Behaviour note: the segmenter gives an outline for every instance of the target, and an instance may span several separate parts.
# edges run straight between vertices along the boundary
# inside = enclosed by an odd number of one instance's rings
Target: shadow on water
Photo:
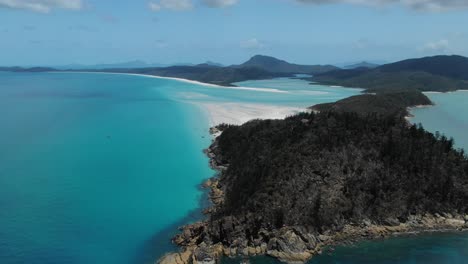
[[[171,239],[179,232],[178,228],[182,226],[202,220],[206,217],[202,212],[204,208],[210,207],[211,203],[209,199],[209,193],[207,189],[203,188],[201,184],[196,187],[202,194],[199,199],[199,203],[197,207],[189,212],[185,217],[174,223],[168,226],[152,236],[150,239],[145,242],[137,253],[132,263],[139,264],[156,263],[158,259],[167,253],[177,251],[178,247],[171,243]]]

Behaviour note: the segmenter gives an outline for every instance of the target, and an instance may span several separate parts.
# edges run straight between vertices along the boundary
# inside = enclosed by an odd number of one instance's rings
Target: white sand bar
[[[302,112],[307,112],[308,110],[304,108],[260,104],[242,103],[236,103],[232,102],[224,103],[201,103],[201,102],[196,105],[200,105],[208,114],[210,122],[210,127],[224,123],[239,125],[254,119],[283,119],[286,117]]]

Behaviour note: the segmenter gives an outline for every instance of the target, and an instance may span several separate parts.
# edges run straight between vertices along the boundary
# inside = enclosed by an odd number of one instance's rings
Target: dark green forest
[[[468,89],[468,58],[460,56],[436,56],[417,59],[410,59],[380,66],[374,69],[362,68],[343,70],[337,70],[319,74],[307,79],[324,84],[363,88],[368,92],[378,92],[383,89],[389,90],[396,89],[414,89],[422,91],[438,91],[443,92]]]
[[[336,102],[332,103],[319,104],[310,108],[313,110],[319,111],[352,112],[364,115],[375,113],[386,116],[389,115],[399,117],[403,117],[409,114],[407,110],[408,107],[412,107],[418,105],[431,105],[433,104],[429,98],[421,92],[416,90],[394,91],[389,92],[385,90],[381,90],[376,94],[365,94],[354,96],[340,100]]]
[[[468,213],[468,160],[463,151],[454,149],[454,140],[441,135],[428,133],[419,125],[410,125],[401,117],[371,113],[366,115],[349,112],[328,111],[317,114],[305,113],[282,120],[251,121],[241,126],[222,126],[223,132],[212,147],[216,156],[215,161],[228,167],[221,175],[220,183],[225,192],[225,202],[211,217],[211,231],[213,239],[229,243],[237,236],[258,237],[261,229],[273,230],[284,226],[303,226],[313,231],[338,230],[348,223],[360,223],[366,219],[383,224],[407,219],[410,215],[451,212]],[[237,223],[237,227],[226,229],[226,223]]]

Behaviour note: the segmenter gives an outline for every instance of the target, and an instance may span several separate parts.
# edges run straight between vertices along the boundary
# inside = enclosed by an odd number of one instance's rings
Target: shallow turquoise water
[[[64,73],[0,73],[0,263],[100,263],[104,264],[151,263],[160,256],[173,248],[168,241],[178,226],[200,218],[200,203],[205,200],[199,186],[202,180],[214,175],[202,150],[209,145],[208,122],[204,112],[196,106],[196,102],[255,102],[284,105],[307,106],[316,103],[334,101],[357,93],[357,90],[335,89],[319,86],[308,86],[307,82],[296,80],[280,80],[283,93],[216,88],[169,80],[124,75]],[[258,81],[245,83],[244,86],[267,87],[276,83]]]
[[[355,90],[312,85],[297,79],[283,79],[242,82],[237,85],[260,88],[276,88],[288,93],[278,93],[216,88],[175,81],[124,75],[63,73],[22,74],[0,73],[0,263],[150,263],[173,248],[168,241],[180,225],[199,219],[201,203],[205,200],[198,184],[215,173],[208,168],[208,162],[201,150],[209,145],[208,122],[204,112],[195,104],[199,102],[246,102],[304,107],[318,103],[335,101],[359,92]],[[314,258],[312,263],[467,263],[468,235],[452,234],[433,234],[360,243],[351,247],[339,247],[333,252]],[[460,147],[468,147],[465,131],[467,127],[468,93],[461,92],[450,94],[430,94],[431,98],[438,104],[434,108],[414,109],[414,122],[422,122],[427,129],[453,136]],[[263,257],[251,259],[253,263],[277,263],[272,258]],[[226,260],[225,263],[237,263],[239,260]]]
[[[367,241],[363,241],[350,246],[342,246],[334,248],[327,248],[323,253],[312,258],[307,264],[461,264],[468,263],[468,234],[452,233],[432,233],[420,235],[410,235],[379,240]],[[269,257],[262,256],[249,259],[251,264],[280,264],[281,262]],[[238,258],[234,259],[224,258],[223,264],[237,264],[242,260]]]
[[[126,76],[62,74],[2,74],[0,81],[0,185],[0,263],[130,263],[151,260],[163,249],[168,249],[171,245],[154,241],[153,237],[170,225],[187,217],[191,209],[197,208],[202,192],[196,187],[203,179],[213,175],[201,150],[209,141],[200,137],[205,133],[205,123],[201,120],[193,122],[194,118],[199,117],[198,109],[190,105],[181,105],[167,98],[161,89],[178,83]]]
[[[434,133],[438,131],[448,137],[453,137],[455,141],[456,147],[463,148],[468,151],[468,91],[456,91],[458,92],[446,93],[426,93],[435,104],[434,106],[414,109],[411,111],[414,116],[410,121],[414,123],[421,123],[428,130]]]

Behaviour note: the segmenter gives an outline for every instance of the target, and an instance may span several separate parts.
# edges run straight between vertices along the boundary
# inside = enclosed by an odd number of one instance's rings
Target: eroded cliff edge
[[[181,252],[168,255],[161,259],[161,263],[187,263],[214,262],[223,255],[232,256],[242,255],[249,256],[266,254],[286,262],[304,262],[320,252],[325,246],[385,236],[396,233],[435,230],[462,230],[468,226],[468,160],[463,151],[454,149],[453,140],[426,132],[421,126],[410,126],[404,119],[404,111],[389,115],[372,112],[326,111],[319,113],[305,113],[282,120],[252,121],[241,126],[221,126],[222,133],[207,150],[212,166],[220,171],[219,176],[207,182],[206,186],[210,188],[213,207],[207,210],[209,215],[206,221],[186,226],[173,241],[181,247]]]

